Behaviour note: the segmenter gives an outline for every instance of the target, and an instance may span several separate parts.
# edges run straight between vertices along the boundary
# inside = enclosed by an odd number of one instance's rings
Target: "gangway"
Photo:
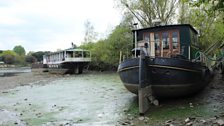
[[[224,41],[219,41],[212,44],[212,45],[202,52],[203,51],[198,51],[195,55],[196,59],[195,61],[199,60],[204,63],[207,67],[213,70],[216,69],[218,69],[222,72],[220,73],[224,73]],[[220,51],[219,55],[215,54],[211,57],[212,56],[208,56],[215,50],[218,49]]]

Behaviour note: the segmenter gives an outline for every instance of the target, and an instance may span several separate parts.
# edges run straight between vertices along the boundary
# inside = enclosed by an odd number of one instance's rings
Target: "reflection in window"
[[[80,51],[75,51],[77,52],[73,52],[75,53],[75,57],[82,57],[82,52]]]
[[[144,36],[144,40],[147,42],[151,41],[150,40],[149,34],[145,34]]]
[[[178,47],[178,32],[173,32],[172,35],[172,41],[173,49],[177,49]]]
[[[150,34],[148,33],[149,34],[145,34],[144,37],[145,42],[149,43],[148,44],[148,48],[150,49]]]
[[[155,50],[159,50],[160,49],[160,45],[159,34],[158,33],[154,35],[155,45]]]
[[[168,32],[164,32],[163,34],[162,32],[162,39],[163,49],[169,49],[169,37]]]

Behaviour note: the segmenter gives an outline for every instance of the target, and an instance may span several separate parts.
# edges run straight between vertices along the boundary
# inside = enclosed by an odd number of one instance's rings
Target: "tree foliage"
[[[94,27],[88,19],[84,24],[85,28],[85,29],[84,43],[87,43],[96,41],[97,35],[98,34],[94,31]]]
[[[131,13],[140,24],[143,27],[153,26],[153,20],[156,19],[160,19],[164,24],[172,23],[172,19],[174,18],[176,8],[178,4],[178,0],[119,0],[118,3],[119,6],[123,8],[126,13]]]
[[[116,70],[117,67],[119,62],[119,57],[120,51],[130,51],[132,47],[132,35],[129,28],[124,26],[125,25],[120,25],[116,27],[108,37],[107,39],[97,41],[96,43],[91,43],[93,42],[86,43],[80,46],[82,48],[90,50],[92,54],[92,61],[90,65],[90,66],[92,69],[101,70]]]
[[[3,51],[0,56],[1,56],[4,62],[4,63],[9,64],[15,64],[17,55],[16,53],[10,50],[5,50],[7,51]]]
[[[210,4],[211,6],[209,8],[210,11],[220,11],[224,12],[224,1],[222,0],[198,0],[194,2],[194,5],[198,7],[204,4]]]
[[[50,53],[49,51],[39,51],[37,52],[32,52],[30,55],[34,57],[35,57],[36,61],[39,62],[43,61],[43,55]]]
[[[14,47],[13,50],[13,51],[19,55],[20,56],[25,56],[26,53],[24,47],[20,46],[22,45],[18,45]]]
[[[219,11],[217,11],[213,8],[217,5],[214,5],[214,1],[207,1],[201,0],[197,1],[181,0],[180,3],[179,22],[180,23],[186,23],[190,24],[195,27],[199,30],[200,38],[199,36],[200,47],[203,49],[205,49],[209,47],[212,43],[222,41],[224,38],[224,23],[223,18],[224,20],[224,16],[223,12]]]
[[[27,55],[25,58],[25,60],[26,62],[32,64],[30,63],[35,63],[37,59],[33,56],[31,55]]]

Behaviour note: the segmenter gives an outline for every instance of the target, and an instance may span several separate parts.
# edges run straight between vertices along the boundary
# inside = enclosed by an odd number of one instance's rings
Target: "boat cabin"
[[[63,50],[48,54],[43,56],[43,64],[57,64],[61,62],[90,62],[91,60],[91,55],[90,51],[81,49],[75,49],[71,48],[69,49]]]
[[[133,29],[134,41],[134,47],[138,47],[136,48],[142,47],[146,45],[145,43],[147,43],[148,47],[146,51],[147,52],[149,56],[155,57],[172,57],[179,56],[183,57],[187,59],[194,59],[194,54],[196,46],[197,48],[198,42],[198,33],[191,25],[187,24],[181,24],[177,25],[168,25],[152,27],[134,30]]]

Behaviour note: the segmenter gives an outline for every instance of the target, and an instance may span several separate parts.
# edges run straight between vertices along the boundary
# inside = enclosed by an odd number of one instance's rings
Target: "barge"
[[[48,54],[43,56],[43,63],[46,68],[47,66],[47,68],[50,73],[63,74],[80,74],[83,72],[83,68],[90,62],[91,62],[91,55],[90,51],[82,49],[72,48],[68,48],[70,49],[67,49],[51,53]]]
[[[178,97],[182,97],[192,95],[197,93],[203,89],[207,85],[210,80],[211,76],[211,70],[204,64],[202,56],[198,57],[195,55],[199,49],[198,48],[198,33],[191,25],[187,24],[180,24],[176,25],[165,25],[133,30],[134,36],[133,46],[134,48],[132,51],[133,56],[121,62],[118,67],[118,72],[121,80],[126,88],[131,92],[138,95],[141,81],[145,83],[145,85],[150,85],[152,92],[153,96],[157,98]],[[140,73],[140,56],[141,50],[145,57],[144,57],[143,61],[145,65],[143,75],[145,79],[141,79],[139,75]]]

